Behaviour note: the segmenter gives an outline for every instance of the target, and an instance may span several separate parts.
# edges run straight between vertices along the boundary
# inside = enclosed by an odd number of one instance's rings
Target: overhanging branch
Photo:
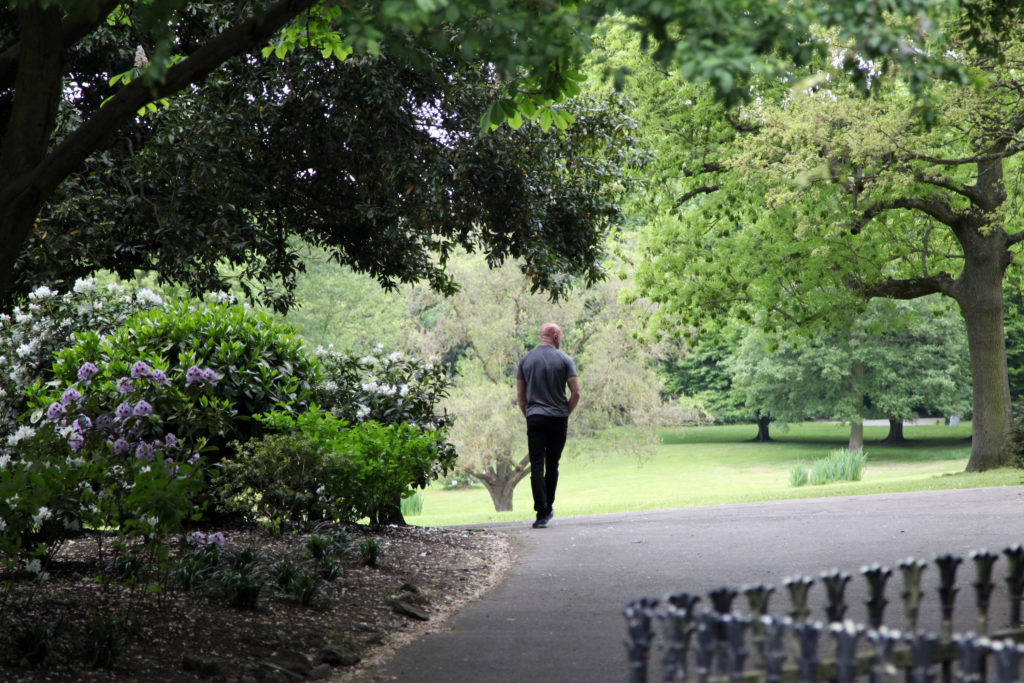
[[[938,293],[952,296],[955,282],[951,276],[945,273],[934,276],[905,279],[891,278],[864,288],[864,293],[868,298],[881,297],[897,299],[913,299]]]
[[[954,227],[959,223],[961,216],[946,202],[932,198],[926,198],[906,197],[876,204],[863,212],[851,230],[852,234],[859,234],[863,227],[876,217],[887,211],[901,209],[916,210],[922,212],[947,226]]]
[[[40,164],[4,189],[0,199],[0,209],[14,203],[17,197],[31,188],[33,196],[46,196],[66,177],[78,167],[116,129],[136,115],[137,110],[154,100],[172,95],[189,85],[200,81],[230,57],[250,49],[267,41],[290,20],[313,5],[318,0],[281,0],[263,12],[229,28],[209,41],[188,57],[169,69],[163,83],[152,85],[139,78],[126,85],[88,120],[80,126],[47,154]]]

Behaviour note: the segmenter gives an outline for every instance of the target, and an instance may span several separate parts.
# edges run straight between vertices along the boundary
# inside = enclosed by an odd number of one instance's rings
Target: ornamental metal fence
[[[763,583],[738,588],[723,587],[708,593],[705,603],[700,595],[677,593],[658,599],[643,596],[625,605],[630,683],[693,681],[700,683],[748,682],[798,682],[905,681],[913,683],[996,681],[1002,683],[1021,681],[1019,667],[1024,656],[1024,629],[1021,625],[1021,603],[1024,590],[1024,548],[1016,545],[1003,549],[1005,572],[1001,582],[994,575],[999,555],[981,549],[968,554],[974,567],[973,598],[975,613],[970,631],[954,634],[958,569],[964,558],[948,554],[933,559],[938,572],[937,603],[938,628],[930,631],[918,624],[927,595],[921,580],[930,563],[912,557],[896,565],[902,581],[903,631],[886,625],[887,587],[894,570],[877,564],[861,568],[866,590],[865,624],[847,619],[846,589],[854,577],[837,569],[819,574],[820,583],[807,575],[787,578],[783,583],[790,605],[785,614],[772,614],[768,606],[776,589]],[[1005,591],[999,591],[1000,613],[1007,623],[996,630],[990,630],[990,614],[997,583],[1005,583]],[[823,621],[812,618],[811,599],[815,584],[822,587]],[[747,602],[743,613],[734,605],[741,594]],[[961,624],[965,616],[958,612],[956,621]]]

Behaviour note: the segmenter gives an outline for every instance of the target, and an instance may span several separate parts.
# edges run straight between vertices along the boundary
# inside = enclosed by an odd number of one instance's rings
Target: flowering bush
[[[99,335],[108,334],[121,325],[132,314],[164,305],[162,299],[149,289],[129,290],[115,283],[100,287],[92,278],[77,280],[72,291],[62,294],[47,287],[38,288],[30,294],[25,307],[15,307],[11,315],[0,314],[0,454],[11,451],[12,447],[25,436],[24,427],[18,427],[17,419],[28,407],[22,389],[38,380],[44,382],[52,379],[51,366],[56,352],[74,343],[76,331],[90,330]]]
[[[169,371],[158,365],[136,360],[126,372],[120,363],[83,362],[68,381],[61,377],[45,385],[37,381],[28,392],[29,415],[19,429],[15,455],[4,455],[0,481],[0,548],[4,565],[12,566],[52,554],[69,530],[117,528],[120,538],[145,537],[148,551],[166,557],[163,538],[180,531],[184,522],[197,514],[194,500],[203,489],[199,451],[204,443],[203,434],[221,431],[227,419],[227,403],[207,395],[215,381],[204,368],[187,371]]]
[[[318,347],[314,355],[323,367],[323,379],[316,389],[316,401],[333,415],[351,423],[375,421],[385,424],[405,423],[428,430],[445,429],[451,425],[452,419],[447,414],[438,412],[438,405],[447,395],[453,381],[443,366],[435,362],[405,355],[400,352],[385,354],[379,345],[373,354],[363,357],[340,353],[330,348]]]
[[[130,319],[107,337],[89,331],[80,335],[77,344],[57,355],[54,365],[54,375],[70,384],[86,362],[103,365],[119,383],[117,389],[126,401],[134,396],[137,389],[148,384],[152,378],[135,376],[135,362],[147,361],[156,373],[182,373],[185,387],[203,387],[206,402],[215,398],[226,406],[231,418],[210,432],[210,422],[193,422],[194,413],[171,410],[162,414],[162,421],[173,426],[177,436],[204,437],[211,448],[210,461],[219,459],[219,450],[232,439],[247,440],[254,432],[251,415],[274,409],[278,404],[302,406],[307,404],[319,372],[317,364],[308,356],[292,330],[269,315],[221,301],[211,301],[206,303],[172,302],[158,310],[148,311]],[[200,403],[189,407],[200,412],[204,404]],[[130,409],[135,410],[139,407],[133,402]]]

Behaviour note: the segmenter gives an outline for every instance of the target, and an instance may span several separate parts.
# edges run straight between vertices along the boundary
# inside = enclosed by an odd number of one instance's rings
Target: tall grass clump
[[[401,510],[404,516],[417,516],[423,513],[423,498],[418,490],[413,495],[401,499]]]
[[[860,481],[866,463],[867,456],[862,449],[851,451],[847,449],[841,449],[830,452],[825,458],[816,461],[812,464],[809,476],[809,483],[813,485],[825,484],[840,481]]]
[[[801,462],[792,467],[789,474],[789,482],[792,487],[800,487],[809,483],[809,475],[808,470],[805,464]]]

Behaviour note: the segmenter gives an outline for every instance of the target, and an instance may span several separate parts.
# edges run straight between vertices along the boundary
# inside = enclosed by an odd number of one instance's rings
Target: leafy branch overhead
[[[959,3],[910,0],[870,3],[848,0],[830,3],[717,0],[710,2],[645,2],[626,0],[579,3],[498,0],[484,5],[467,0],[385,0],[356,6],[332,0],[287,0],[201,4],[175,0],[119,3],[112,0],[13,0],[0,10],[0,126],[4,136],[0,159],[0,297],[9,301],[13,289],[25,290],[25,280],[13,272],[31,237],[57,236],[36,225],[60,187],[90,160],[110,153],[117,135],[131,138],[133,151],[148,145],[149,137],[132,132],[139,110],[182,93],[194,99],[221,76],[214,75],[230,60],[246,63],[290,55],[309,47],[324,61],[381,56],[417,71],[442,58],[456,71],[472,64],[488,64],[499,89],[473,112],[476,129],[508,121],[513,129],[531,119],[543,129],[569,127],[573,115],[566,100],[578,91],[579,65],[599,20],[609,16],[637,31],[654,46],[657,59],[677,65],[687,77],[707,81],[722,100],[730,104],[745,99],[750,76],[776,74],[791,64],[805,64],[822,48],[804,37],[811,24],[839,25],[853,52],[879,64],[898,66],[915,92],[924,93],[933,78],[964,79],[967,74],[940,52],[926,54],[907,47],[925,35],[934,37],[940,18],[958,10]],[[970,27],[980,27],[969,38],[993,51],[987,36],[1007,2],[990,2],[970,14]],[[147,58],[137,78],[110,81],[133,65],[140,45]],[[84,271],[96,265],[81,257],[74,266]],[[890,23],[877,21],[882,15],[907,19]],[[577,258],[555,251],[554,260]],[[865,79],[863,70],[852,70],[853,78]],[[522,239],[533,242],[545,235],[528,235]],[[531,257],[517,246],[514,255]],[[297,268],[294,257],[284,259]]]

